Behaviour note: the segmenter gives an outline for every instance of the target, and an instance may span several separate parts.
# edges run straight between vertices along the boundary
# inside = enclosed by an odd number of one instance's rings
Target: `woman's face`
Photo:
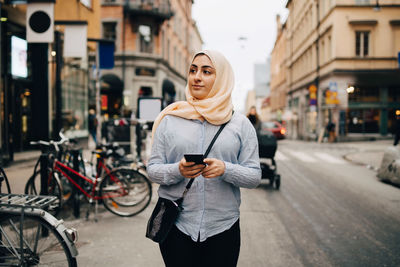
[[[212,88],[216,78],[216,71],[211,61],[208,56],[202,54],[197,56],[196,56],[192,63],[190,67],[188,80],[188,84],[191,95],[197,99],[202,99],[206,98]]]

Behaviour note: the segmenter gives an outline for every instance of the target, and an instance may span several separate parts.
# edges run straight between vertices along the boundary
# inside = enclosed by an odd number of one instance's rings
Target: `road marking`
[[[300,160],[306,162],[316,162],[316,159],[308,155],[303,152],[295,151],[289,151],[290,154]]]
[[[314,152],[314,155],[320,159],[329,163],[338,164],[344,164],[347,163],[343,160],[335,157],[329,154],[321,152]]]
[[[286,161],[290,159],[284,155],[284,154],[279,151],[277,151],[275,155],[275,160]]]

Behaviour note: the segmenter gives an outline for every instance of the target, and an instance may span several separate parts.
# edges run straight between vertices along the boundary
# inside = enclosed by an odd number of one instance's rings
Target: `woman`
[[[166,266],[236,266],[240,248],[240,229],[239,225],[240,187],[254,188],[259,184],[261,177],[257,139],[254,128],[246,117],[237,113],[232,114],[233,109],[231,95],[234,85],[233,69],[223,55],[217,52],[207,50],[196,53],[190,67],[187,86],[185,91],[187,101],[175,102],[164,109],[157,118],[153,127],[153,141],[151,157],[148,166],[148,173],[151,180],[160,185],[158,193],[160,197],[176,200],[181,196],[189,179],[195,179],[183,202],[183,209],[165,241],[159,245]],[[204,153],[221,124],[228,123],[219,136],[204,162],[206,165],[185,161],[183,154]]]
[[[252,106],[250,109],[249,113],[248,113],[247,117],[250,121],[256,130],[257,131],[259,131],[261,126],[261,122],[258,116],[257,111],[255,106]]]

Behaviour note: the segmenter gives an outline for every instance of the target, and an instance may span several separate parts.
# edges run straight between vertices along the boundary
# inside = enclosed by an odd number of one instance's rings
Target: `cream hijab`
[[[204,54],[208,56],[213,64],[216,71],[216,78],[212,88],[206,98],[200,100],[193,97],[190,92],[189,88],[187,83],[185,90],[185,93],[187,101],[181,101],[175,102],[166,107],[157,117],[154,123],[152,131],[152,136],[154,136],[156,130],[162,119],[167,115],[171,115],[189,119],[194,119],[207,120],[210,124],[219,125],[223,124],[231,119],[233,107],[232,102],[231,95],[234,85],[234,76],[232,68],[230,64],[222,54],[216,51],[210,50],[204,50],[195,54],[191,62],[193,62],[194,58],[200,54]]]

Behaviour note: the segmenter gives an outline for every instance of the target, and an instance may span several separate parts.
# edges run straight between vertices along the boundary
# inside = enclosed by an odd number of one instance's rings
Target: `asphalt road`
[[[264,180],[258,188],[250,190],[242,189],[241,221],[242,243],[238,267],[281,266],[400,266],[400,188],[380,182],[375,178],[376,172],[361,165],[354,164],[343,159],[343,155],[353,152],[349,147],[338,145],[317,145],[284,141],[279,143],[276,156],[278,171],[282,178],[282,183],[279,191],[268,186],[268,180]],[[78,251],[78,266],[146,266],[150,267],[164,266],[157,245],[144,237],[146,223],[156,199],[155,192],[152,204],[143,213],[131,218],[122,218],[109,213],[100,207],[96,223],[92,211],[88,220],[84,219],[86,207],[82,209],[82,219],[66,218],[66,225],[76,227],[79,233]],[[25,167],[7,169],[11,176],[15,176],[13,183],[18,184],[19,178],[23,184],[21,173],[30,173],[33,165],[27,163]]]
[[[296,146],[292,144],[282,143],[277,154],[278,170],[282,177],[281,191],[274,191],[261,186],[252,192],[243,190],[242,227],[244,234],[240,266],[400,266],[400,189],[380,182],[375,177],[376,173],[364,166],[356,165],[342,160],[341,156],[346,153],[346,148],[338,149],[334,147]]]

